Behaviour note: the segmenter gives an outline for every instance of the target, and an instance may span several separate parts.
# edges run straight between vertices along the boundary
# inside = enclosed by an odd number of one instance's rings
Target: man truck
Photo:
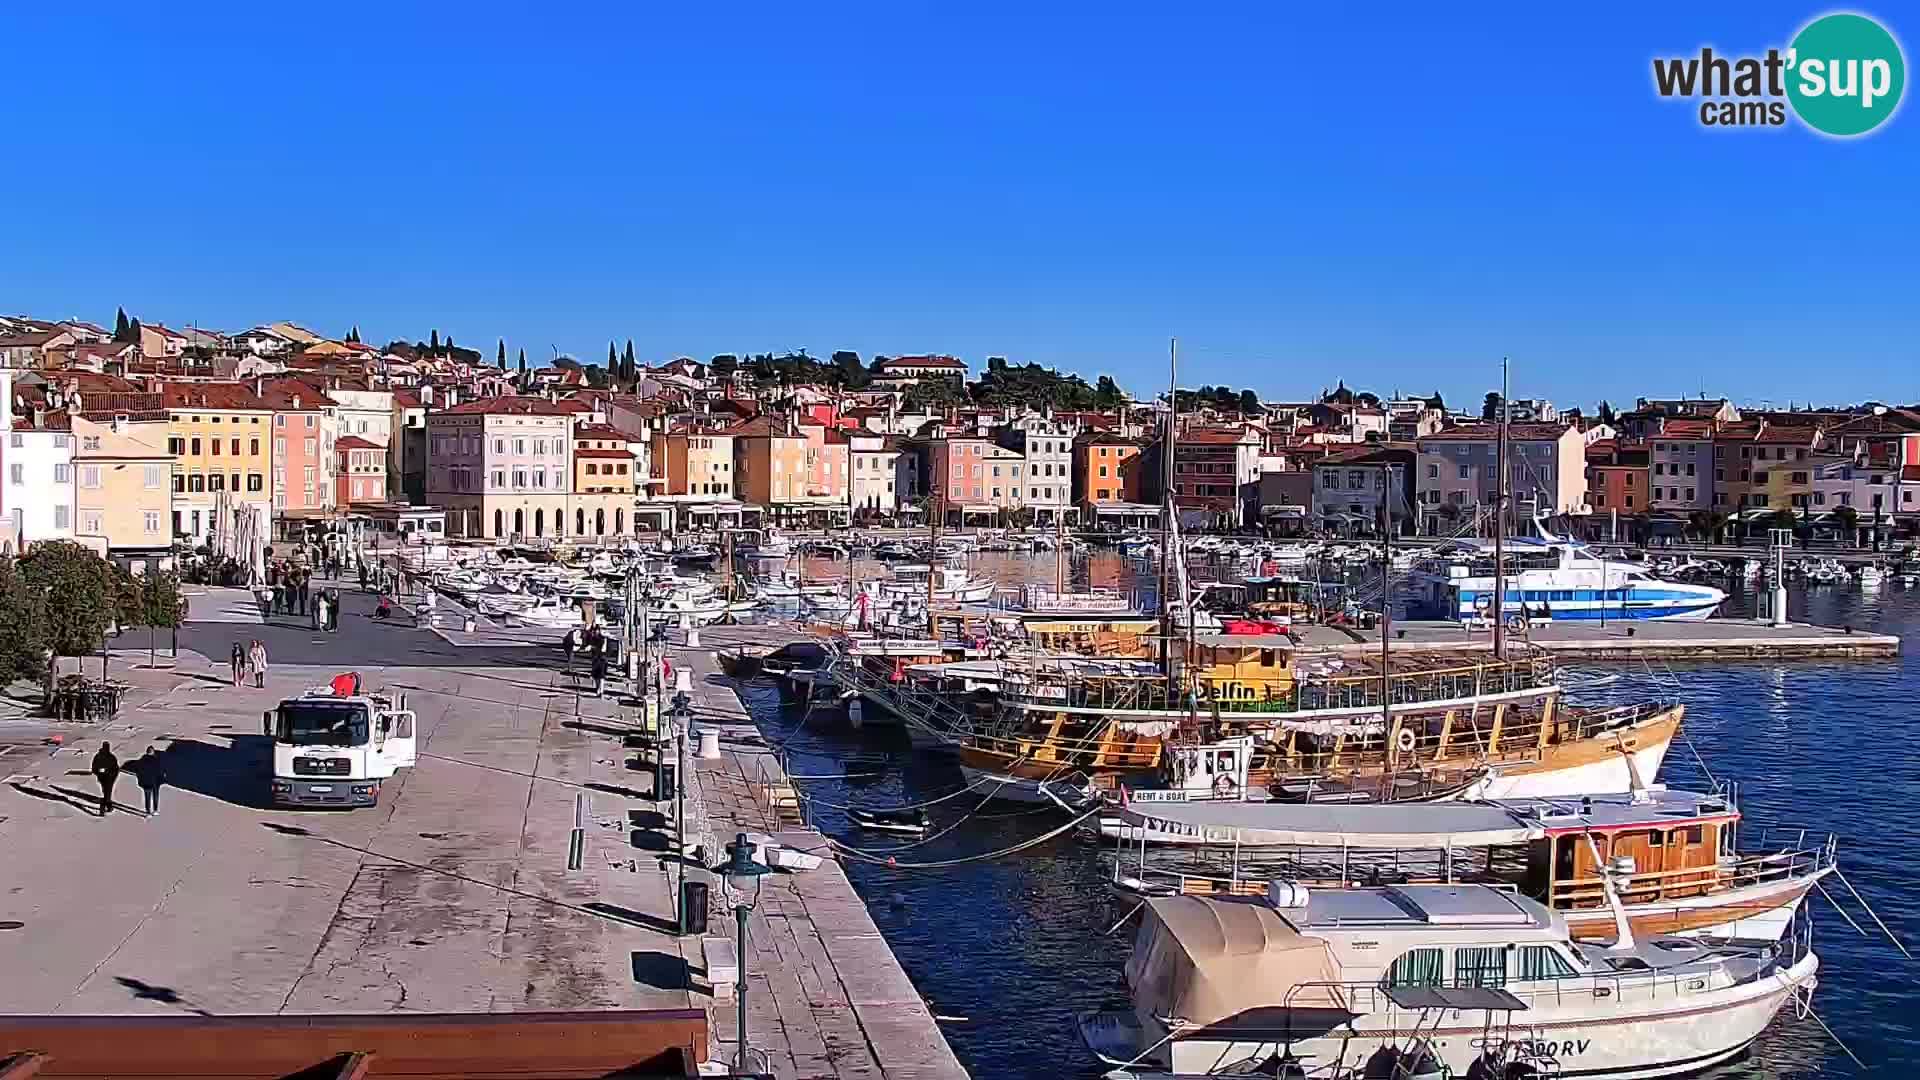
[[[407,709],[405,695],[394,697],[381,693],[360,693],[357,675],[334,680],[334,685],[312,688],[263,713],[263,729],[272,742],[271,804],[277,807],[359,807],[376,805],[383,781],[392,778],[398,769],[415,765],[417,755],[415,714]]]

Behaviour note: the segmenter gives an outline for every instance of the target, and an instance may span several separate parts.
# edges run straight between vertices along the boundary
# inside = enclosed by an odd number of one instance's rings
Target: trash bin
[[[682,883],[680,908],[678,924],[681,935],[705,934],[708,929],[709,886],[705,882],[690,880]]]

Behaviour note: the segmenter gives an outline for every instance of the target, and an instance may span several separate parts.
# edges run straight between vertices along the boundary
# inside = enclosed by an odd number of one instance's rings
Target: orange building
[[[1141,475],[1145,462],[1140,445],[1136,441],[1109,433],[1087,433],[1074,441],[1073,480],[1075,501],[1085,507],[1143,502],[1144,486]]]
[[[1653,503],[1650,489],[1649,450],[1646,444],[1631,441],[1599,440],[1589,445],[1586,450],[1590,502],[1596,515],[1633,516],[1647,512]]]
[[[286,378],[262,381],[258,394],[274,413],[272,431],[272,493],[276,516],[285,511],[317,511],[332,505],[335,493],[334,470],[337,403],[307,383],[297,379]]]

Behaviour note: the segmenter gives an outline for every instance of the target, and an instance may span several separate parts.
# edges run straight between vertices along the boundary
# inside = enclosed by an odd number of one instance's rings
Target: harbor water
[[[1070,832],[995,858],[1064,824],[1059,812],[980,802],[947,754],[912,747],[897,729],[850,729],[844,717],[781,702],[771,683],[756,682],[744,694],[758,721],[788,750],[789,768],[809,794],[817,827],[880,861],[848,860],[848,873],[894,952],[930,1003],[957,1055],[975,1076],[1046,1078],[1098,1075],[1100,1067],[1078,1042],[1073,1019],[1081,1011],[1125,1005],[1121,974],[1135,926],[1105,887],[1110,872],[1096,843]],[[1580,700],[1676,698],[1687,704],[1686,743],[1676,744],[1659,779],[1676,788],[1700,789],[1713,781],[1736,784],[1749,840],[1759,827],[1806,829],[1810,837],[1838,834],[1841,869],[1888,927],[1912,948],[1920,941],[1920,898],[1910,857],[1920,843],[1920,805],[1910,796],[1920,782],[1920,665],[1913,642],[1920,633],[1920,590],[1887,585],[1872,589],[1846,585],[1794,588],[1788,606],[1793,619],[1883,631],[1905,639],[1899,659],[1882,661],[1573,667],[1566,674]],[[1860,935],[1817,894],[1810,897],[1823,969],[1814,1009],[1871,1069],[1861,1069],[1809,1018],[1782,1013],[1744,1059],[1715,1069],[1710,1077],[1792,1078],[1920,1075],[1920,963],[1904,959],[1836,882],[1829,885],[1871,936]],[[841,807],[886,808],[935,800],[925,838],[902,841],[853,828]],[[1125,588],[1151,583],[1153,570],[1098,552],[1074,567],[1075,581]],[[982,555],[975,570],[1008,581],[1055,579],[1053,555]],[[1736,590],[1725,613],[1751,614],[1753,595]],[[845,569],[828,564],[809,569],[823,578]]]

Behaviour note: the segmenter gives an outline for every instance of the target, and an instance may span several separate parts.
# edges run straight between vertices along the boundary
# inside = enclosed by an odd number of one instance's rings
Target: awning
[[[1337,986],[1336,967],[1326,941],[1302,936],[1274,909],[1263,904],[1222,902],[1194,897],[1149,899],[1125,974],[1137,1009],[1202,1027],[1258,1010],[1282,1006],[1304,1009],[1347,1008]]]
[[[1464,803],[1388,804],[1350,805],[1196,801],[1192,802],[1129,802],[1121,814],[1131,824],[1163,823],[1222,844],[1397,850],[1448,850],[1524,843],[1547,835],[1543,827],[1499,807]]]

